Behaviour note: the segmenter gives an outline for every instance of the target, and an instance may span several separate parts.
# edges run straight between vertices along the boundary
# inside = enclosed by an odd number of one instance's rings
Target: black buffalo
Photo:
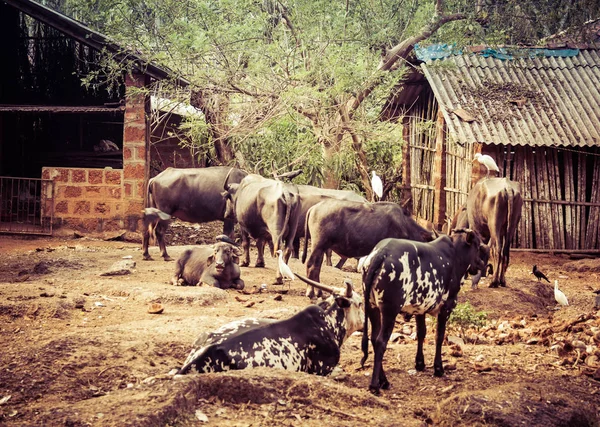
[[[196,341],[191,352],[178,373],[186,375],[192,368],[201,373],[260,367],[269,367],[320,375],[328,375],[339,362],[341,345],[354,332],[361,328],[363,319],[362,299],[347,281],[345,289],[336,289],[313,283],[328,292],[333,292],[332,296],[317,305],[311,305],[290,318],[278,321],[266,319],[245,319],[229,323],[210,333],[201,335]],[[297,276],[303,280],[307,279]]]
[[[474,230],[453,230],[451,237],[443,236],[430,243],[425,243],[399,239],[385,239],[378,243],[365,260],[363,278],[365,305],[365,317],[362,346],[364,356],[361,362],[363,367],[368,355],[368,321],[372,323],[371,340],[374,350],[374,360],[372,377],[369,389],[376,394],[380,388],[388,389],[389,384],[383,369],[383,357],[398,314],[403,313],[416,316],[418,345],[416,360],[416,368],[419,372],[425,369],[423,350],[423,343],[426,333],[425,314],[437,316],[436,352],[434,362],[434,376],[442,376],[444,372],[442,362],[441,349],[444,338],[446,323],[455,306],[462,278],[468,269],[473,273],[485,266],[479,257],[481,239]]]
[[[194,223],[200,223],[218,220],[224,220],[223,233],[232,236],[235,220],[225,217],[226,200],[221,193],[226,179],[231,183],[238,183],[247,175],[244,171],[235,168],[218,166],[216,167],[180,169],[168,168],[155,177],[150,179],[148,185],[148,201],[149,207],[157,209],[175,218]],[[152,259],[148,251],[149,239],[150,235],[145,227],[143,237],[143,259],[148,260]],[[166,261],[171,260],[167,253],[164,236],[157,233],[157,240],[162,252],[162,256]],[[151,220],[144,219],[145,224]]]
[[[223,242],[218,242],[211,246],[205,245],[186,250],[177,261],[175,272],[172,282],[175,285],[198,285],[205,284],[214,286],[223,289],[234,288],[240,290],[244,288],[244,282],[240,277],[239,256],[241,252],[239,248],[231,243]]]
[[[271,238],[274,246],[273,251],[285,250],[285,258],[287,262],[292,252],[292,246],[299,218],[300,202],[296,185],[265,178],[259,175],[253,174],[247,176],[238,184],[227,183],[224,194],[228,201],[226,216],[237,219],[240,225],[244,255],[241,266],[248,266],[250,261],[249,252],[249,236],[255,239],[258,253],[256,267],[264,267],[264,246]],[[277,271],[277,282],[282,283],[281,274]]]
[[[308,277],[312,280],[318,281],[325,251],[331,249],[339,255],[348,258],[359,258],[369,254],[378,242],[387,237],[404,238],[419,241],[431,241],[435,237],[433,233],[423,228],[397,204],[389,202],[366,203],[337,200],[325,200],[310,208],[306,219],[304,252],[301,262],[305,263],[307,255],[307,240],[311,238],[311,254],[306,265]],[[307,296],[312,298],[314,294],[312,287],[308,287],[306,292]]]

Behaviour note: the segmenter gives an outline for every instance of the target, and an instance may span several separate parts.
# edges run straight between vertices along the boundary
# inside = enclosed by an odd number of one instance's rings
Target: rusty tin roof
[[[461,54],[423,63],[421,67],[439,103],[451,136],[459,143],[476,142],[491,144],[541,146],[600,146],[600,49],[581,50],[574,56],[558,56],[516,57],[512,59],[503,59],[475,54]]]

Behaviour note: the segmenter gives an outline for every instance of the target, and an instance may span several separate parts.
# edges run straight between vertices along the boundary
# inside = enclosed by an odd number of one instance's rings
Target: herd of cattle
[[[434,375],[443,376],[441,353],[446,323],[455,306],[462,281],[468,273],[474,276],[473,284],[492,267],[488,262],[491,255],[496,263],[491,286],[506,286],[505,272],[509,261],[509,250],[520,216],[522,202],[518,184],[505,178],[485,178],[479,181],[470,193],[466,205],[454,216],[448,236],[424,228],[397,204],[388,202],[371,203],[357,193],[288,183],[228,167],[212,167],[200,169],[179,169],[169,168],[150,180],[148,187],[149,207],[144,210],[143,258],[150,261],[148,249],[151,236],[155,239],[165,260],[170,260],[165,243],[165,232],[172,218],[197,223],[219,220],[224,221],[223,232],[212,246],[200,246],[185,251],[176,262],[173,284],[208,284],[224,289],[244,289],[240,266],[250,265],[250,238],[255,239],[258,252],[256,267],[264,267],[264,247],[268,244],[272,253],[282,249],[286,263],[292,255],[299,257],[300,238],[305,237],[301,262],[306,263],[307,277],[295,274],[307,284],[307,296],[312,298],[326,292],[331,296],[285,320],[245,319],[229,323],[214,331],[200,336],[178,374],[185,374],[193,368],[198,372],[212,372],[261,366],[328,375],[339,362],[341,344],[354,332],[363,329],[363,365],[368,355],[368,325],[370,321],[374,361],[370,390],[375,393],[390,386],[383,369],[383,357],[398,314],[415,315],[418,340],[416,370],[424,370],[423,343],[426,333],[425,314],[437,316],[437,330]],[[339,255],[342,263],[347,258],[362,258],[359,267],[363,282],[363,296],[359,295],[348,281],[342,289],[320,284],[320,270],[325,256],[330,260],[331,250]],[[235,222],[241,227],[241,250],[232,238]],[[279,270],[275,279],[282,284],[282,276]]]

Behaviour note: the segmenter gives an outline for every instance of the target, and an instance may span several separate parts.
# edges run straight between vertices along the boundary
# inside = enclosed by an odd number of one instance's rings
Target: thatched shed
[[[409,77],[410,85],[396,96],[394,105],[403,120],[408,151],[405,167],[405,187],[409,189],[414,213],[442,227],[464,203],[471,187],[485,172],[485,168],[471,162],[477,152],[492,155],[501,170],[501,175],[520,182],[525,203],[514,246],[528,249],[600,250],[600,50],[572,48],[558,49],[510,49],[494,50],[481,47],[464,52],[457,52],[447,47],[436,46],[416,51],[421,61],[420,70]]]

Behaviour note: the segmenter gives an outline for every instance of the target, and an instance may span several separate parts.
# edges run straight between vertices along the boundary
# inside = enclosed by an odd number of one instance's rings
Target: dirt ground
[[[600,259],[572,260],[567,256],[513,252],[505,289],[490,289],[485,281],[474,291],[467,280],[460,293],[460,302],[469,301],[476,311],[488,312],[486,325],[477,329],[452,325],[447,333],[455,342],[459,336],[465,343],[444,346],[445,377],[433,378],[434,329],[430,320],[425,348],[426,371],[415,373],[414,321],[405,323],[400,317],[384,360],[391,388],[374,397],[368,390],[372,353],[364,370],[359,370],[361,335],[357,332],[343,345],[339,371],[329,377],[262,369],[203,375],[193,374],[174,380],[166,373],[182,364],[198,334],[243,317],[286,318],[309,304],[302,283],[296,280],[289,287],[273,285],[277,259],[266,256],[266,268],[241,268],[247,289],[240,291],[200,287],[174,287],[169,283],[175,263],[161,261],[156,246],[150,249],[156,261],[142,261],[140,243],[88,238],[35,238],[0,236],[0,426],[121,426],[125,425],[188,426],[332,425],[339,426],[379,425],[416,426],[427,425],[574,426],[598,425],[600,406],[600,350],[600,312],[596,312],[594,290],[600,289]],[[552,281],[557,278],[571,305],[556,310],[552,286],[529,275],[534,262]],[[340,286],[347,277],[360,289],[358,273],[324,266],[321,282]],[[127,256],[137,263],[133,273],[121,276],[99,276]],[[163,314],[149,314],[148,307],[155,301],[165,306]],[[188,246],[169,246],[170,255],[176,258]],[[305,270],[296,258],[289,263],[296,272]],[[253,294],[264,282],[266,291]]]

